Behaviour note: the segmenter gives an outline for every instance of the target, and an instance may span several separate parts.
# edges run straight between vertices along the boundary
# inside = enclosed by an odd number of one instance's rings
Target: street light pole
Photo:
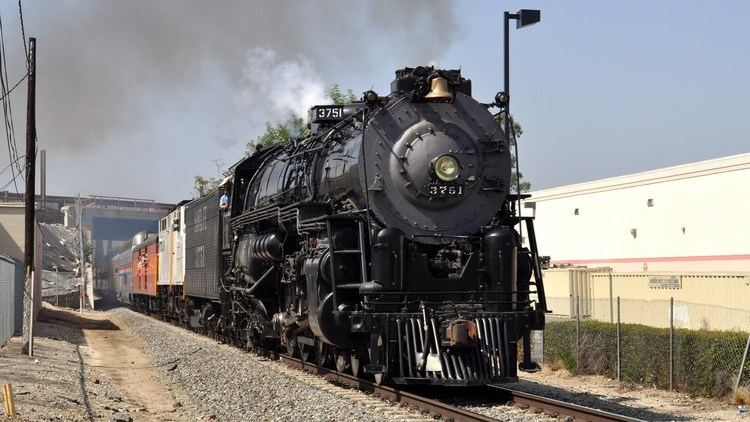
[[[511,136],[510,108],[509,73],[509,23],[511,19],[516,21],[516,28],[519,29],[540,22],[540,10],[522,9],[513,15],[507,11],[504,12],[504,88],[505,98],[504,111],[505,115],[504,122],[504,129],[508,147],[510,148]],[[516,153],[515,171],[516,175],[517,193],[520,194],[520,183],[518,158]],[[517,211],[519,218],[521,213],[520,202],[520,195],[517,204],[518,209]]]
[[[540,21],[540,10],[521,9],[517,13],[512,14],[505,10],[504,14],[504,102],[501,94],[497,96],[496,103],[503,103],[504,113],[504,129],[508,149],[511,147],[511,119],[510,110],[509,71],[509,23],[511,19],[516,20],[517,25],[517,29],[534,24]],[[526,372],[537,372],[540,368],[538,363],[532,361],[531,356],[531,346],[530,331],[523,338],[523,361],[518,364],[519,369]],[[521,202],[520,187],[519,166],[516,146],[514,154],[515,158],[516,187],[517,191],[516,203],[520,237],[523,238],[521,211]]]
[[[506,10],[504,13],[504,91],[506,94],[508,99],[505,108],[504,130],[508,147],[510,147],[510,122],[509,79],[509,23],[511,14]]]
[[[518,29],[533,25],[541,20],[541,13],[539,10],[527,9],[522,9],[515,13],[506,12],[503,16],[503,69],[504,74],[503,81],[503,87],[505,95],[505,102],[504,106],[505,116],[505,120],[503,130],[505,130],[505,139],[509,149],[511,140],[510,133],[511,129],[510,124],[510,19],[516,20],[516,29]],[[518,155],[518,150],[517,146],[515,150],[516,160],[515,166],[516,178],[516,193],[520,196],[516,197],[518,210],[517,211],[519,218],[521,217],[521,180],[519,176]],[[523,237],[523,232],[520,236]]]

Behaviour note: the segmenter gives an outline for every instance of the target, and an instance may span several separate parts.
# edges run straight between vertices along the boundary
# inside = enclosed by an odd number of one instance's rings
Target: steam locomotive
[[[511,156],[508,140],[489,108],[502,107],[501,94],[494,104],[483,104],[471,97],[471,82],[458,71],[418,67],[398,70],[387,96],[365,91],[361,101],[340,105],[317,105],[310,110],[310,136],[259,150],[231,168],[232,193],[228,211],[219,211],[219,191],[180,205],[160,222],[158,237],[140,235],[129,250],[133,270],[116,273],[117,283],[134,306],[171,317],[250,346],[262,346],[387,384],[477,385],[517,380],[517,369],[534,370],[529,344],[531,330],[543,329],[546,306],[532,219],[519,216],[518,195],[511,194]],[[524,249],[520,229],[524,227],[529,247]],[[524,342],[520,359],[518,342]]]

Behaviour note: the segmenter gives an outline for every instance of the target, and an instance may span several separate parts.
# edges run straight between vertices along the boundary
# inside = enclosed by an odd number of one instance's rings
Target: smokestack
[[[40,169],[41,167],[40,176],[40,184],[41,204],[40,208],[43,210],[46,209],[46,149],[42,149],[40,152]]]

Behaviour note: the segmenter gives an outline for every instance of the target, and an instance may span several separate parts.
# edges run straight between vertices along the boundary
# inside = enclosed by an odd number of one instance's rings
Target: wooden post
[[[15,412],[12,393],[12,388],[11,384],[4,384],[3,389],[3,394],[6,413],[7,417],[11,417],[15,416]]]
[[[617,378],[618,382],[621,381],[621,333],[620,310],[620,298],[618,295],[617,300],[617,312],[616,335],[616,368]]]
[[[669,326],[669,389],[673,391],[674,369],[674,302],[673,297],[670,297],[670,304],[669,315],[670,319]]]
[[[36,38],[30,38],[29,42],[27,106],[25,172],[26,183],[24,196],[25,206],[24,265],[26,277],[25,283],[24,306],[23,337],[25,342],[22,348],[23,353],[33,354],[33,331],[31,327],[31,322],[34,317],[32,307],[32,294],[34,287],[34,281],[31,277],[34,267],[35,203],[35,172],[36,150],[35,103],[35,76],[36,54]]]
[[[748,335],[748,337],[743,355],[737,378],[736,384],[734,389],[734,393],[736,394],[739,388],[746,361],[750,347],[750,335]]]
[[[579,360],[581,355],[581,297],[576,294],[576,371],[580,369],[580,364]]]

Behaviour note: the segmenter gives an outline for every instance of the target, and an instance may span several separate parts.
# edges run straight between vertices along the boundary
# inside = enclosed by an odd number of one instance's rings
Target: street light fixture
[[[538,23],[540,20],[540,10],[523,9],[518,11],[515,15],[510,15],[509,18],[516,19],[517,23],[516,29],[518,29]]]

